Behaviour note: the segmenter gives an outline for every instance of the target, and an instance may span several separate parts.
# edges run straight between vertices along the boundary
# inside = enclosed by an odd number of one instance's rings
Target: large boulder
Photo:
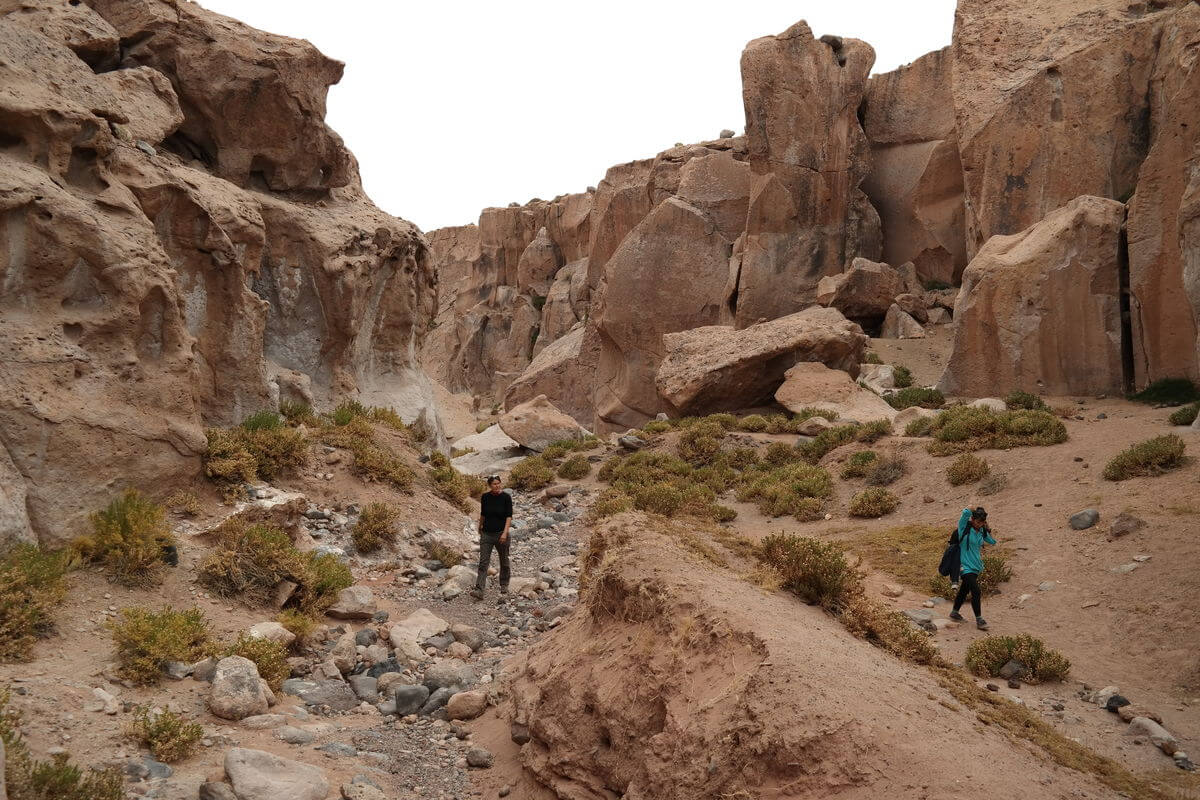
[[[377,603],[370,588],[366,586],[356,585],[345,588],[340,591],[334,604],[325,612],[330,616],[338,619],[355,620],[364,620],[369,619],[377,612]]]
[[[837,412],[837,422],[850,421],[863,423],[881,419],[893,419],[898,412],[874,393],[858,385],[850,375],[843,371],[830,368],[821,363],[803,362],[795,365],[786,371],[784,380],[775,393],[774,398],[788,410],[797,413],[806,408],[817,408]]]
[[[1200,125],[1196,124],[1196,109],[1200,107],[1200,65],[1194,57],[1195,42],[1200,38],[1200,8],[1195,3],[1179,9],[1164,26],[1150,84],[1156,88],[1150,95],[1150,129],[1154,134],[1148,157],[1141,165],[1136,192],[1129,203],[1127,226],[1134,379],[1139,388],[1159,379],[1183,376],[1200,383],[1200,211],[1200,184],[1194,177],[1200,169]]]
[[[411,613],[404,619],[392,624],[389,633],[389,640],[392,646],[397,652],[415,661],[423,660],[426,656],[420,644],[431,637],[449,630],[450,624],[423,607]]]
[[[329,784],[321,770],[310,765],[290,760],[262,751],[243,748],[232,748],[226,754],[224,761],[225,773],[238,800],[325,800],[330,790]]]
[[[924,338],[925,334],[923,327],[912,315],[903,309],[894,302],[888,309],[879,331],[879,337],[885,339],[907,339]]]
[[[539,395],[528,401],[520,404],[507,411],[500,419],[498,423],[503,432],[524,447],[537,451],[543,450],[555,441],[584,438],[586,433],[577,422],[557,409],[545,395]]]
[[[667,354],[657,372],[655,385],[662,399],[675,412],[681,414],[703,414],[741,409],[770,402],[786,371],[798,362],[817,362],[837,369],[857,373],[867,339],[859,327],[834,309],[814,307],[788,316],[739,330],[726,326],[707,326],[664,336],[663,341]]]
[[[267,713],[269,702],[256,666],[251,660],[238,656],[229,656],[218,661],[212,682],[208,705],[214,715],[227,720],[240,720],[250,716]]]
[[[850,267],[844,272],[822,278],[817,284],[816,301],[821,305],[837,309],[849,319],[869,329],[877,329],[897,296],[904,293],[906,287],[899,273],[887,264],[874,262],[864,258],[855,258]]]
[[[510,384],[504,396],[505,408],[511,409],[540,395],[554,398],[556,407],[582,425],[592,425],[594,413],[592,402],[592,380],[598,359],[598,338],[593,330],[579,324],[572,330],[539,352],[521,375]]]
[[[953,352],[939,387],[946,394],[979,397],[1021,390],[1052,395],[1077,395],[1123,391],[1121,343],[1119,247],[1125,207],[1118,202],[1096,197],[1079,197],[1020,234],[994,237],[980,250],[966,270],[954,315],[956,322]]]
[[[779,35],[755,39],[746,46],[741,61],[749,159],[754,175],[744,238],[734,256],[734,276],[729,294],[737,327],[746,327],[762,319],[775,319],[811,305],[819,278],[841,272],[855,256],[880,257],[879,218],[860,186],[868,171],[869,148],[857,114],[875,56],[872,47],[858,40],[831,36],[815,39],[807,24],[801,21]]]

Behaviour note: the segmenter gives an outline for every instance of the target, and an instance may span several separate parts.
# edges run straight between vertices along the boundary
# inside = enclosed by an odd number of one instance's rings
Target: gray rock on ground
[[[1095,509],[1086,509],[1073,514],[1069,519],[1070,527],[1075,530],[1084,530],[1093,527],[1098,521],[1100,517],[1100,512]]]
[[[269,708],[268,698],[263,690],[261,680],[254,662],[239,656],[230,656],[220,660],[216,666],[209,697],[209,707],[213,714],[224,719],[238,721],[250,716],[264,714]]]
[[[282,758],[263,751],[241,748],[233,748],[225,755],[224,768],[237,800],[325,800],[330,788],[323,772],[316,767]]]

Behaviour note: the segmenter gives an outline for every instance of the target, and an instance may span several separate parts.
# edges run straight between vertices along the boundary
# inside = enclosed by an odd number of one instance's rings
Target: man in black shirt
[[[507,593],[510,579],[509,546],[509,530],[513,513],[513,505],[511,496],[501,490],[501,480],[499,476],[489,476],[488,481],[489,491],[482,495],[479,521],[480,541],[480,552],[476,588],[470,593],[477,599],[483,599],[487,573],[490,564],[492,549],[496,550],[500,562],[499,579],[501,593]]]

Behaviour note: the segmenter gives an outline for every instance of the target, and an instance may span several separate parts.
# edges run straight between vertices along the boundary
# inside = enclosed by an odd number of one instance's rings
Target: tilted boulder
[[[586,433],[577,422],[557,409],[543,394],[538,396],[507,411],[499,420],[501,430],[524,447],[537,451],[545,450],[550,444],[560,440],[582,438]]]
[[[897,411],[876,394],[858,385],[848,373],[814,362],[801,362],[786,371],[784,380],[773,395],[779,403],[796,414],[806,408],[818,408],[838,412],[837,422],[850,421],[864,423],[880,419],[894,419]]]
[[[879,337],[885,339],[903,339],[924,338],[925,334],[923,327],[916,319],[897,304],[893,303],[889,308],[880,328]]]
[[[708,326],[663,336],[667,354],[657,372],[655,384],[660,396],[676,414],[697,415],[741,409],[770,402],[788,369],[798,362],[816,362],[856,374],[867,340],[858,325],[849,321],[835,309],[812,308],[788,316],[739,330],[726,326]]]
[[[849,319],[869,328],[878,327],[897,296],[903,293],[905,288],[901,276],[887,264],[874,262],[864,258],[856,258],[845,272],[822,278],[817,285],[816,299],[819,304],[837,309]]]
[[[994,237],[980,250],[966,270],[954,315],[956,322],[953,353],[938,387],[946,394],[979,397],[1019,390],[1052,395],[1077,395],[1121,392],[1123,385],[1120,309],[1119,243],[1125,206],[1113,200],[1084,196],[1073,201],[1020,234]]]
[[[540,395],[555,398],[555,405],[581,425],[589,425],[593,422],[592,381],[599,356],[598,349],[599,341],[594,331],[580,325],[554,342],[539,353],[520,376],[509,385],[504,397],[505,408],[511,409]]]

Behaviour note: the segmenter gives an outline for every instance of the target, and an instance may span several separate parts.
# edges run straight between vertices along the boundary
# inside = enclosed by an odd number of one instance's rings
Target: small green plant
[[[290,400],[281,400],[279,404],[279,412],[289,423],[294,424],[304,423],[307,424],[316,422],[315,415],[311,406],[306,402]]]
[[[290,675],[290,667],[287,661],[288,655],[287,648],[281,643],[271,639],[252,637],[242,634],[237,640],[226,647],[221,654],[222,657],[239,656],[248,659],[256,665],[259,675],[274,690],[278,690],[282,684]]]
[[[462,553],[450,547],[439,541],[432,541],[427,544],[426,549],[430,558],[439,562],[444,566],[448,568],[458,565],[462,562]]]
[[[1031,410],[1014,410],[999,412],[980,407],[956,406],[942,412],[934,418],[930,433],[934,440],[928,447],[930,454],[941,456],[986,449],[1007,449],[1026,446],[1048,446],[1066,441],[1067,433],[1064,424],[1050,412]]]
[[[1169,415],[1168,420],[1171,425],[1182,426],[1191,425],[1200,414],[1200,402],[1196,402],[1180,408]]]
[[[861,589],[852,593],[839,618],[850,633],[900,658],[919,664],[932,664],[938,660],[938,651],[931,636],[926,632],[912,625],[908,619],[900,613],[885,607],[871,599]]]
[[[666,420],[651,420],[642,426],[641,430],[645,433],[653,435],[664,433],[671,430],[672,426],[670,422]]]
[[[563,462],[559,467],[557,473],[559,477],[568,480],[579,480],[587,476],[591,470],[591,466],[587,458],[581,455],[574,455]]]
[[[626,512],[633,509],[633,500],[622,491],[614,489],[607,489],[599,495],[591,507],[591,515],[598,519]]]
[[[793,534],[774,534],[765,538],[760,545],[758,558],[780,574],[782,587],[798,596],[806,602],[834,610],[841,609],[858,583],[858,576],[847,562],[842,551],[833,544]]]
[[[767,418],[761,415],[753,414],[755,415],[749,415],[738,420],[737,427],[739,430],[749,432],[761,432],[766,430],[768,426],[768,422]]]
[[[862,363],[869,364],[877,364],[875,365],[884,364],[881,358],[876,352],[868,351],[863,355]]]
[[[93,535],[77,539],[73,546],[84,558],[103,567],[111,580],[122,585],[142,588],[155,585],[159,582],[165,549],[176,545],[176,541],[166,522],[165,509],[131,488],[113,501],[103,510],[92,515]]]
[[[337,424],[324,428],[320,435],[321,441],[330,446],[348,449],[353,455],[352,472],[368,481],[385,482],[402,491],[410,491],[415,478],[413,470],[390,448],[379,442],[365,413],[356,416],[346,409],[345,414],[351,414],[345,424]],[[338,408],[347,409],[348,405],[344,404]]]
[[[1109,481],[1120,481],[1135,477],[1159,475],[1177,468],[1184,464],[1185,444],[1178,435],[1168,434],[1143,441],[1120,452],[1107,463],[1102,476]]]
[[[226,597],[238,597],[252,603],[265,604],[272,598],[275,587],[284,579],[300,584],[305,576],[305,563],[303,555],[295,547],[286,532],[268,525],[248,525],[235,517],[216,530],[218,540],[214,549],[199,565],[196,576],[201,584],[218,595]]]
[[[838,447],[856,440],[858,425],[841,425],[823,430],[810,441],[799,446],[802,454],[806,460],[813,464],[817,463],[826,455]]]
[[[71,553],[63,551],[49,552],[31,544],[20,543],[13,546],[0,560],[0,662],[23,661],[29,659],[35,641],[53,631],[55,610],[64,598]]]
[[[902,456],[894,455],[879,458],[866,469],[865,474],[867,486],[889,486],[907,473],[907,462]]]
[[[773,466],[780,466],[798,461],[802,459],[802,453],[794,446],[786,442],[771,442],[766,449],[763,460],[767,464]]]
[[[283,426],[279,416],[273,412],[260,412],[233,429],[210,429],[206,432],[208,446],[204,459],[206,476],[219,483],[251,482],[257,479],[271,480],[301,466],[307,461],[308,443],[303,433],[296,429]],[[270,425],[268,418],[279,424]]]
[[[893,366],[893,376],[894,384],[897,389],[903,389],[911,387],[913,383],[913,376],[911,370],[905,366],[898,365]]]
[[[352,538],[356,549],[361,553],[373,553],[384,547],[393,545],[397,535],[394,525],[399,516],[399,510],[385,503],[370,503],[364,507],[352,531]]]
[[[885,419],[881,419],[865,423],[857,428],[855,432],[855,437],[857,441],[868,443],[873,443],[883,437],[892,434],[892,429],[891,422]]]
[[[1200,401],[1200,390],[1189,380],[1185,378],[1168,378],[1155,381],[1141,391],[1130,396],[1130,400],[1153,405],[1180,405]]]
[[[321,614],[334,603],[340,591],[353,585],[354,581],[350,568],[331,553],[319,554],[315,551],[303,552],[304,568],[295,596],[300,610],[313,615]]]
[[[1069,673],[1071,665],[1069,660],[1059,652],[1046,647],[1043,641],[1029,634],[1021,634],[1016,636],[990,636],[974,641],[968,648],[965,658],[966,667],[977,675],[995,677],[1008,661],[1016,661],[1028,670],[1022,678],[1028,682],[1064,681]]]
[[[694,466],[701,466],[711,463],[721,450],[722,442],[727,430],[720,420],[710,418],[691,425],[680,434],[678,445],[678,452],[680,457]]]
[[[133,719],[128,728],[129,736],[149,748],[155,759],[168,763],[173,763],[184,759],[193,753],[204,735],[204,729],[200,724],[193,722],[186,722],[182,716],[167,709],[158,709],[152,710],[139,706],[134,710]]]
[[[890,491],[881,487],[872,487],[857,493],[852,497],[849,508],[850,516],[869,518],[878,518],[890,513],[898,507],[899,499]]]
[[[945,398],[938,389],[911,386],[883,396],[885,400],[894,408],[900,410],[915,406],[930,409],[939,409],[945,404]]]
[[[673,516],[684,504],[684,492],[678,487],[668,482],[657,482],[634,488],[632,496],[635,508],[641,510],[666,516]]]
[[[1005,403],[1008,409],[1014,409],[1037,410],[1048,411],[1049,408],[1042,398],[1029,392],[1018,390],[1013,390],[1005,399]]]
[[[296,637],[292,644],[292,648],[297,651],[301,651],[315,631],[318,623],[313,617],[295,609],[288,608],[280,612],[276,619],[279,623]]]
[[[763,514],[775,517],[790,515],[795,516],[802,521],[812,521],[818,517],[823,506],[823,501],[832,495],[832,479],[827,470],[802,462],[767,469],[750,471],[743,475],[737,490],[737,499],[742,502],[755,502]]]
[[[990,468],[986,461],[970,453],[962,453],[953,461],[947,469],[947,479],[951,485],[958,486],[978,482],[989,474]]]
[[[166,507],[172,512],[185,516],[192,517],[197,516],[202,510],[201,500],[192,492],[180,490],[175,492],[168,497],[165,502]]]
[[[348,425],[357,418],[367,417],[368,411],[360,402],[353,400],[344,400],[329,415],[334,424],[340,426],[344,426]]]
[[[550,484],[554,478],[554,474],[545,456],[529,456],[513,467],[510,473],[509,482],[514,489],[529,491],[540,489]]]
[[[251,415],[243,420],[240,427],[245,430],[249,431],[262,430],[273,430],[283,427],[283,419],[280,414],[270,410],[261,410]]]
[[[167,605],[157,612],[141,608],[124,608],[109,626],[115,646],[119,676],[140,685],[151,685],[161,681],[164,666],[169,662],[193,663],[208,655],[211,647],[209,623],[199,608],[177,611]]]
[[[446,455],[436,451],[431,454],[430,461],[431,468],[429,474],[435,491],[442,497],[465,511],[469,511],[472,505],[472,500],[481,496],[486,489],[484,481],[477,476],[464,474],[455,469]]]
[[[908,423],[905,428],[905,435],[911,437],[924,437],[929,435],[934,425],[934,417],[920,417]]]
[[[865,476],[869,467],[878,460],[878,454],[870,450],[864,450],[855,453],[850,456],[841,472],[841,477],[844,479],[861,478]]]
[[[563,439],[553,442],[543,450],[541,455],[548,460],[553,461],[564,457],[572,453],[592,450],[600,445],[598,437],[590,436],[572,439]]]

